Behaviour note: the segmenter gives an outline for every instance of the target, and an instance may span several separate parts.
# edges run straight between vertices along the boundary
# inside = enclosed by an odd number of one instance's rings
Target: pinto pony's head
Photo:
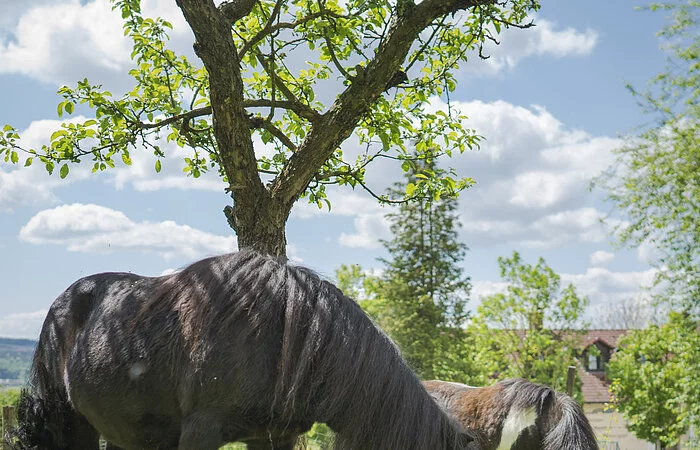
[[[477,439],[484,450],[506,449],[513,450],[599,450],[596,437],[581,407],[567,395],[558,393],[546,386],[519,379],[509,379],[487,387],[473,387],[461,384],[441,381],[428,381],[423,384],[439,405],[460,423],[476,433]]]

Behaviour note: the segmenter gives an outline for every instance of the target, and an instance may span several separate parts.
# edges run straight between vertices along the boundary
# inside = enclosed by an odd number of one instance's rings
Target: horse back
[[[75,282],[60,295],[56,299],[52,304],[43,323],[34,363],[42,365],[51,372],[60,371],[55,375],[61,375],[68,357],[75,344],[76,340],[99,306],[110,299],[104,294],[117,287],[122,287],[136,283],[145,278],[137,275],[126,273],[102,273],[83,278]]]

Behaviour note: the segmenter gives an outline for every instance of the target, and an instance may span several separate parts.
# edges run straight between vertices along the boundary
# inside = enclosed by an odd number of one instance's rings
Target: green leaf
[[[33,158],[31,157],[29,157],[25,162],[24,166],[26,167],[31,166],[33,162]]]
[[[58,138],[67,134],[67,131],[62,129],[61,129],[52,133],[50,137],[50,141],[54,141]]]
[[[130,166],[132,163],[130,156],[126,153],[122,153],[121,156],[123,161],[125,165]]]
[[[64,163],[61,167],[60,169],[60,173],[59,174],[61,179],[65,179],[69,172],[69,168],[67,163]]]
[[[155,171],[158,173],[160,173],[162,168],[161,161],[159,160],[158,159],[155,163]]]
[[[417,186],[413,183],[409,183],[411,182],[407,183],[405,190],[406,196],[410,196],[409,197],[413,195],[417,188]]]
[[[65,109],[68,114],[72,114],[74,110],[74,104],[71,102],[66,102],[65,107]]]
[[[18,162],[19,158],[17,152],[13,150],[11,153],[11,161],[14,165],[15,164]]]

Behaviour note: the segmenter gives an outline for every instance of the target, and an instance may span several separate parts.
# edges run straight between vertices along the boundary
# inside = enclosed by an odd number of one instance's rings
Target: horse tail
[[[56,389],[46,390],[44,396],[40,397],[35,389],[29,387],[22,390],[16,407],[17,415],[17,426],[6,432],[5,441],[13,450],[47,450],[68,449],[65,438],[70,426],[70,419],[73,412],[64,396]]]
[[[543,450],[598,450],[599,448],[595,434],[581,407],[577,402],[567,395],[560,393],[556,393],[555,401],[550,412],[550,416],[556,421],[543,438]]]
[[[43,357],[48,343],[40,338],[31,368],[29,384],[21,392],[16,406],[17,416],[17,426],[6,433],[5,440],[14,450],[34,450],[63,449],[67,448],[65,437],[70,427],[69,421],[72,413],[62,381],[55,378]]]
[[[5,441],[15,450],[61,450],[69,448],[69,434],[74,424],[75,412],[71,405],[63,378],[63,363],[72,346],[74,338],[87,313],[91,297],[85,291],[79,280],[56,299],[49,311],[43,325],[30,370],[28,384],[21,392],[16,408],[17,412],[17,426],[6,434]]]

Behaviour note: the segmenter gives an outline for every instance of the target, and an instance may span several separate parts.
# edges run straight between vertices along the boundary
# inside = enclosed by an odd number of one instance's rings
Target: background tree
[[[660,326],[654,325],[642,330],[632,330],[620,339],[617,351],[607,366],[607,373],[612,383],[610,389],[614,406],[621,411],[628,422],[628,427],[638,438],[653,442],[659,442],[664,448],[675,448],[681,437],[691,426],[700,427],[700,338],[697,322],[691,319],[688,314],[671,313],[668,322]]]
[[[365,170],[377,157],[406,161],[405,138],[414,139],[419,153],[432,158],[477,145],[476,135],[461,128],[461,117],[424,108],[430,96],[440,96],[456,88],[454,69],[506,26],[526,27],[527,14],[540,8],[537,0],[425,0],[417,4],[410,0],[346,0],[230,0],[216,5],[214,0],[176,0],[195,37],[194,50],[203,63],[203,68],[166,48],[170,22],[142,17],[140,0],[111,0],[124,19],[125,33],[133,39],[134,88],[118,98],[87,79],[59,90],[64,99],[58,106],[58,114],[72,114],[77,104],[93,111],[93,119],[65,123],[51,137],[50,142],[38,149],[22,147],[17,130],[7,124],[0,135],[0,154],[15,164],[25,152],[25,166],[38,159],[52,173],[57,165],[60,177],[68,176],[70,165],[91,158],[95,171],[114,167],[118,160],[130,165],[133,149],[147,147],[159,158],[165,154],[154,138],[160,136],[192,149],[184,170],[195,177],[208,170],[217,171],[228,187],[234,203],[224,209],[228,220],[237,234],[240,247],[252,247],[269,254],[285,254],[285,224],[295,201],[302,196],[321,206],[326,199],[325,186],[332,184],[368,187],[364,181]],[[467,185],[449,170],[442,177],[419,180],[414,194],[455,193]],[[340,146],[354,131],[366,150],[345,160]],[[264,157],[253,145],[254,134],[277,149],[272,157]],[[318,94],[320,85],[335,91],[330,100]],[[160,171],[160,159],[154,169]]]
[[[630,86],[630,90],[655,119],[653,124],[628,140],[628,144],[616,151],[616,164],[597,179],[597,184],[605,188],[610,199],[628,220],[617,228],[619,243],[634,247],[644,242],[651,243],[660,253],[657,263],[661,269],[656,281],[666,288],[664,296],[683,308],[697,308],[700,297],[700,201],[700,34],[700,2],[693,0],[651,4],[648,9],[666,11],[671,14],[669,23],[659,34],[671,55],[671,61],[666,70],[651,80],[649,91],[641,92]]]
[[[385,266],[380,276],[365,276],[358,266],[343,266],[338,270],[339,286],[365,300],[360,303],[396,342],[409,362],[423,379],[454,379],[460,375],[468,361],[462,354],[465,322],[468,316],[466,309],[471,283],[459,265],[466,255],[466,246],[458,240],[459,223],[456,210],[457,206],[455,197],[436,197],[416,200],[399,205],[396,210],[386,215],[391,223],[392,238],[383,242],[390,257],[380,260]],[[396,185],[392,191],[412,194],[418,180],[441,175],[433,160],[422,160],[417,158],[410,162],[412,167],[404,182]]]
[[[478,308],[468,332],[475,341],[475,366],[481,368],[481,379],[494,376],[499,378],[520,377],[548,385],[563,392],[566,387],[566,374],[568,365],[577,365],[581,330],[585,327],[581,319],[588,302],[586,298],[579,296],[571,283],[562,289],[560,278],[541,257],[536,265],[526,264],[517,251],[509,258],[499,257],[498,262],[502,279],[507,284],[505,292],[485,297]],[[576,387],[576,397],[581,399],[580,380]]]

